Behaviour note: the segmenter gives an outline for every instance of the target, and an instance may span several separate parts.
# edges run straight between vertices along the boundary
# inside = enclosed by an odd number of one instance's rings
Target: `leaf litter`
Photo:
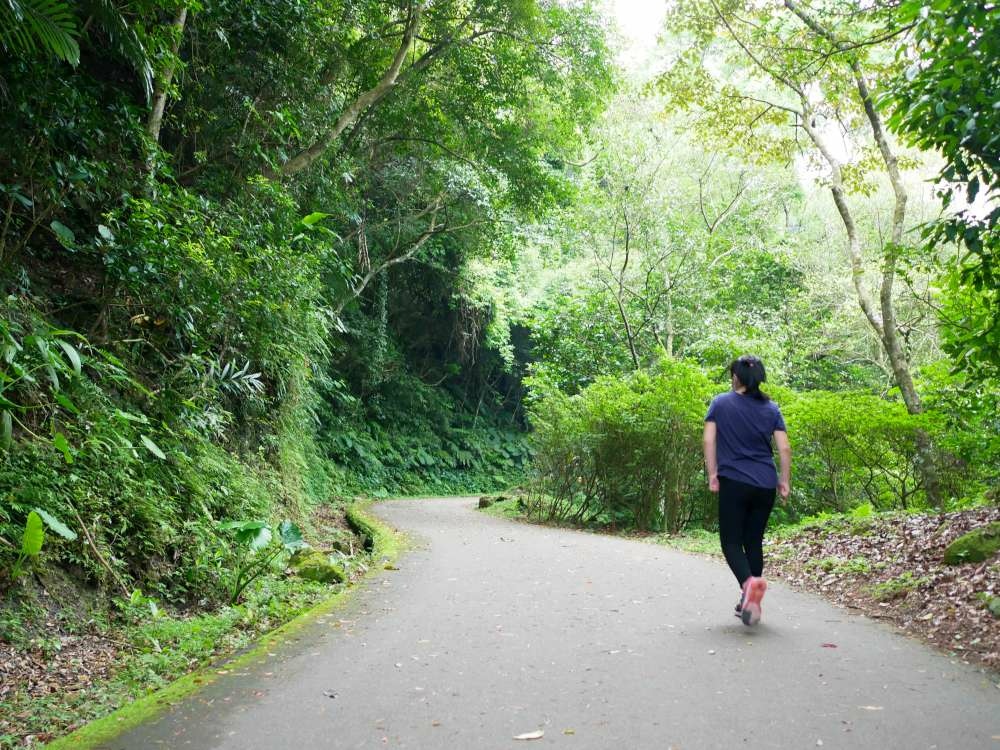
[[[993,615],[984,602],[984,597],[1000,597],[1000,554],[981,562],[952,566],[942,563],[943,551],[957,536],[1000,519],[1000,508],[993,507],[948,513],[915,514],[905,513],[878,514],[863,518],[836,518],[824,523],[807,526],[790,536],[767,541],[766,554],[769,571],[795,587],[817,592],[834,603],[893,624],[909,633],[972,664],[1000,671],[1000,619]]]

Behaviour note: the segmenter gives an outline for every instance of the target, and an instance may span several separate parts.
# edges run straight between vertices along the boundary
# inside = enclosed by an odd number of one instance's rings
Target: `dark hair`
[[[758,357],[751,355],[743,355],[732,362],[729,367],[729,372],[737,378],[740,384],[746,388],[746,395],[762,401],[770,400],[768,395],[760,391],[760,384],[766,381],[766,373],[763,363]]]

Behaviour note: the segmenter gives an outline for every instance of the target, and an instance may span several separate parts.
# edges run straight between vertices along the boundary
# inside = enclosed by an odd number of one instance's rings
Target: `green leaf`
[[[115,417],[122,420],[145,424],[148,423],[148,418],[144,415],[138,415],[116,409],[114,413]]]
[[[73,456],[71,451],[71,447],[67,439],[63,433],[57,432],[53,438],[53,443],[55,447],[63,453],[66,463],[71,465],[73,462]]]
[[[50,223],[50,227],[55,234],[57,238],[63,246],[69,249],[74,249],[75,245],[75,235],[70,229],[60,222],[54,220]]]
[[[44,540],[44,529],[41,517],[36,511],[31,511],[27,518],[22,539],[22,554],[28,557],[37,557],[42,547]]]
[[[72,541],[77,539],[77,534],[57,518],[41,508],[36,508],[32,511],[38,514],[45,523],[48,528],[65,539]]]
[[[331,214],[320,212],[313,212],[302,219],[302,223],[307,226],[312,226],[331,215]]]
[[[153,455],[162,460],[166,459],[165,453],[158,447],[154,441],[145,435],[140,435],[140,439],[145,446]]]
[[[267,547],[272,538],[272,532],[269,526],[265,525],[256,532],[251,538],[249,544],[251,550],[255,552]]]
[[[55,393],[54,398],[61,406],[74,415],[78,415],[81,413],[77,406],[63,393]]]
[[[241,544],[248,545],[252,551],[257,551],[265,547],[270,543],[272,536],[271,530],[267,522],[254,520],[255,521],[233,521],[222,523],[218,527],[223,530],[235,531],[237,540]]]
[[[78,375],[80,375],[82,371],[82,361],[78,350],[69,343],[61,339],[56,339],[56,343],[63,349],[71,363],[74,371]]]
[[[228,530],[245,531],[250,530],[255,531],[268,525],[263,521],[227,521],[219,524],[219,528],[222,530]]]
[[[12,416],[9,411],[5,410],[0,414],[0,448],[9,449],[12,443]]]
[[[295,524],[289,520],[285,520],[280,523],[278,528],[279,536],[282,545],[287,551],[292,552],[299,550],[307,546],[302,534],[301,529]]]

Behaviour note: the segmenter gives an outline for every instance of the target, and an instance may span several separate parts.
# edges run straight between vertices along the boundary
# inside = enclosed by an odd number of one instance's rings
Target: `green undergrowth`
[[[497,491],[522,481],[531,456],[525,433],[496,412],[471,413],[448,391],[430,386],[413,377],[403,377],[396,382],[382,384],[383,393],[365,403],[342,394],[334,403],[336,415],[324,429],[320,439],[324,453],[337,468],[340,491],[381,498],[408,495],[450,495]]]
[[[905,516],[905,512],[875,512],[870,504],[862,504],[847,512],[834,513],[825,512],[800,518],[797,522],[781,522],[773,517],[764,539],[776,541],[793,539],[806,533],[812,534],[819,530],[831,533],[849,533],[853,536],[868,536],[872,534],[876,520]],[[691,525],[674,534],[661,532],[639,534],[630,530],[617,530],[609,525],[590,525],[589,530],[621,535],[652,542],[686,552],[721,557],[718,530]],[[507,502],[495,503],[479,511],[486,514],[511,520],[558,526],[571,525],[564,522],[547,519],[531,502],[515,498]],[[867,575],[880,568],[861,555],[846,559],[830,557],[811,560],[808,565],[817,572]],[[766,553],[772,556],[780,556],[789,552],[780,547]]]
[[[718,532],[699,528],[688,528],[677,534],[658,534],[654,538],[657,543],[682,551],[717,557],[721,556]]]
[[[87,748],[154,716],[166,706],[215,679],[221,665],[230,670],[248,660],[261,658],[269,648],[322,612],[334,607],[351,589],[347,584],[330,586],[288,577],[268,576],[255,581],[240,604],[196,614],[172,613],[150,609],[146,600],[127,604],[118,624],[104,624],[104,637],[129,646],[108,680],[86,691],[54,693],[37,699],[19,693],[0,705],[0,714],[23,717],[21,730],[48,739],[77,729],[90,720],[100,720],[46,746],[57,748]],[[404,543],[401,537],[372,518],[360,504],[347,510],[351,525],[357,529],[366,543],[365,568],[375,570],[395,559]],[[0,749],[23,747],[18,736],[0,734]],[[236,661],[219,662],[236,654]],[[266,634],[265,640],[257,646],[253,644]]]
[[[155,616],[146,608],[136,606],[115,624],[104,623],[102,637],[127,646],[110,679],[83,690],[55,692],[40,698],[16,692],[0,705],[0,714],[19,717],[19,733],[33,734],[42,738],[56,736],[163,687],[180,677],[218,658],[245,648],[261,635],[296,617],[331,595],[330,587],[301,580],[268,577],[257,582],[240,605],[192,615],[168,614],[161,609]],[[0,735],[0,748],[22,747],[20,738],[10,734]]]

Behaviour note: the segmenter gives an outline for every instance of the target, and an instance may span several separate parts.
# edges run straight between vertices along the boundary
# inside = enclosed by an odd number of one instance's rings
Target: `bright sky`
[[[604,0],[605,13],[615,21],[623,37],[625,47],[620,54],[620,61],[628,70],[639,71],[648,63],[651,55],[655,48],[657,37],[661,30],[664,17],[670,0]]]

